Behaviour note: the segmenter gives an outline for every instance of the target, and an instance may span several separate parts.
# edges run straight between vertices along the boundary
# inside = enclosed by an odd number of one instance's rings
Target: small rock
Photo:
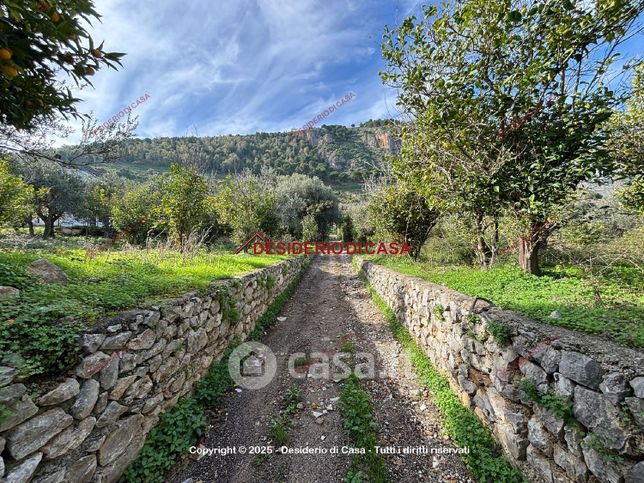
[[[53,437],[72,424],[73,418],[67,414],[60,408],[55,408],[29,420],[9,432],[7,436],[7,449],[13,458],[19,460],[30,454],[40,448],[45,444]]]
[[[550,313],[549,318],[558,319],[562,316],[560,312],[555,310]]]
[[[630,381],[630,384],[634,391],[635,396],[639,398],[644,398],[644,376],[640,376],[635,378]]]
[[[81,348],[86,354],[90,354],[96,352],[105,339],[105,334],[83,334],[81,337],[81,343],[80,341]]]
[[[13,468],[2,481],[5,483],[22,483],[29,482],[32,478],[42,458],[42,453],[36,453],[27,459],[19,465]]]
[[[592,389],[598,389],[599,385],[602,381],[603,371],[601,367],[596,361],[581,353],[569,351],[562,351],[561,360],[559,366],[559,372],[564,376],[576,382]]]
[[[8,286],[0,286],[0,300],[6,300],[14,298],[19,296],[20,294],[20,290],[16,288]]]
[[[29,265],[26,270],[28,274],[38,279],[43,283],[48,284],[67,284],[69,280],[64,271],[59,267],[46,259],[38,259]]]
[[[605,376],[599,387],[605,397],[615,404],[617,404],[624,400],[626,392],[626,388],[623,375],[619,373],[612,373]]]
[[[4,366],[0,366],[0,387],[10,384],[18,373],[18,369],[11,367]]]
[[[279,316],[281,317],[277,317],[277,319],[279,322],[283,322],[283,321],[287,320],[287,317]]]
[[[70,410],[70,414],[76,419],[83,419],[90,415],[97,401],[100,388],[99,382],[94,379],[87,379],[81,387],[80,392],[76,400]]]
[[[44,406],[56,405],[68,400],[78,395],[80,391],[80,385],[76,379],[72,378],[68,378],[54,389],[43,396],[37,401],[39,405]]]
[[[316,419],[319,418],[325,414],[322,412],[316,411],[312,411],[312,414]]]

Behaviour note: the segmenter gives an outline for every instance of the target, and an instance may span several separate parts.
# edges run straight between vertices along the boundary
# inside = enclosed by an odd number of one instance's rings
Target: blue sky
[[[384,25],[394,26],[420,6],[417,0],[161,0],[98,0],[95,5],[104,18],[89,30],[96,42],[105,41],[105,50],[125,52],[124,68],[117,72],[103,68],[93,79],[94,89],[85,88],[78,94],[84,101],[80,107],[83,112],[93,112],[101,123],[147,92],[152,97],[132,112],[139,116],[138,137],[196,135],[244,134],[262,131],[287,131],[306,123],[335,101],[352,90],[357,96],[328,117],[324,123],[349,125],[372,119],[398,116],[395,104],[396,92],[382,84],[377,72],[384,66],[379,51]]]

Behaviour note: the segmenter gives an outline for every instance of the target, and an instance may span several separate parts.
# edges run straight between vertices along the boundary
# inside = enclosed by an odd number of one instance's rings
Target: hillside
[[[379,166],[385,156],[397,154],[401,147],[396,127],[387,121],[370,121],[359,126],[351,127],[336,125],[327,125],[305,131],[278,133],[258,133],[250,135],[233,135],[209,137],[167,137],[152,139],[135,139],[127,141],[124,146],[121,161],[108,166],[100,164],[88,169],[96,175],[113,169],[121,176],[133,179],[146,178],[155,172],[164,171],[174,162],[187,162],[197,165],[201,171],[218,176],[223,176],[248,169],[256,173],[269,166],[280,174],[300,173],[318,176],[329,183],[338,184],[361,181],[367,173],[373,172],[375,166]]]

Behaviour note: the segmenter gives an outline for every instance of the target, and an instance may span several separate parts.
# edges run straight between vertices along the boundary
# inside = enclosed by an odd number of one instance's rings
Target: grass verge
[[[379,445],[377,434],[378,425],[373,415],[373,409],[368,394],[361,386],[358,378],[353,372],[344,382],[340,397],[340,408],[342,416],[344,429],[353,447],[364,449],[364,454],[353,454],[351,460],[351,465],[345,477],[345,482],[358,483],[364,481],[369,481],[378,483],[387,482],[384,457],[375,451],[375,446]]]
[[[431,391],[433,399],[442,416],[442,426],[447,435],[461,448],[469,448],[469,454],[460,454],[466,465],[475,477],[482,482],[520,483],[526,481],[521,472],[512,466],[493,436],[473,412],[463,406],[459,398],[451,389],[447,378],[436,369],[423,351],[414,341],[403,325],[399,323],[393,312],[366,280],[362,277],[367,289],[378,308],[386,318],[392,333],[405,349],[421,382]]]
[[[195,289],[204,292],[213,280],[228,278],[276,263],[285,257],[256,257],[226,253],[200,252],[188,257],[170,250],[142,250],[104,251],[91,256],[88,250],[52,245],[49,249],[0,250],[0,285],[21,289],[19,296],[0,301],[0,353],[15,353],[19,358],[16,362],[25,376],[59,373],[78,362],[80,356],[76,343],[78,335],[95,320],[120,310],[135,307],[159,298],[174,296]],[[38,258],[46,258],[63,269],[69,278],[69,283],[46,285],[29,276],[25,268]]]
[[[131,482],[162,483],[166,472],[170,469],[180,455],[186,452],[189,447],[193,445],[198,438],[204,435],[206,426],[206,410],[218,406],[224,395],[234,384],[228,370],[228,358],[239,342],[234,342],[226,350],[222,358],[212,364],[206,375],[196,386],[192,396],[183,398],[178,404],[161,415],[159,422],[148,435],[145,444],[136,460],[131,464],[121,478],[121,482]],[[258,340],[267,328],[275,322],[278,314],[297,286],[308,266],[308,260],[300,272],[273,302],[258,321],[254,330],[248,340]]]
[[[512,310],[545,323],[609,338],[621,344],[644,347],[644,279],[636,267],[615,267],[592,279],[579,268],[571,266],[546,267],[542,276],[529,275],[512,265],[499,266],[486,271],[467,267],[439,267],[398,257],[364,257],[373,262],[399,272],[444,285],[467,295],[485,297],[502,308]],[[561,317],[551,319],[550,314],[556,310]]]

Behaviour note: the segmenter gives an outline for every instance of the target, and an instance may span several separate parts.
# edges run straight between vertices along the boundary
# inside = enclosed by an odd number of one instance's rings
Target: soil
[[[261,341],[274,352],[277,362],[276,376],[267,386],[256,390],[237,388],[226,396],[220,410],[211,414],[209,432],[200,445],[206,448],[236,448],[236,454],[192,456],[168,475],[167,481],[179,483],[242,482],[323,482],[342,481],[350,465],[350,455],[342,453],[342,447],[351,447],[343,431],[338,399],[343,382],[334,377],[333,355],[354,345],[354,361],[368,361],[361,353],[370,353],[374,357],[375,377],[362,379],[361,384],[370,395],[378,425],[379,442],[382,447],[420,447],[429,452],[433,448],[456,448],[441,432],[438,411],[417,378],[405,353],[392,335],[384,318],[357,277],[348,256],[319,256],[313,262],[278,319]],[[457,453],[431,454],[384,454],[389,481],[404,482],[474,482]],[[283,454],[269,436],[269,425],[285,406],[286,392],[296,384],[301,390],[301,401],[294,413],[290,414],[291,426],[285,446],[289,448],[326,448],[326,454]],[[325,360],[325,353],[330,359],[330,378],[316,378],[318,362]],[[307,354],[296,365],[296,378],[288,372],[289,357],[296,353]],[[273,447],[272,454],[248,454],[256,449]],[[241,446],[248,452],[239,454]]]

